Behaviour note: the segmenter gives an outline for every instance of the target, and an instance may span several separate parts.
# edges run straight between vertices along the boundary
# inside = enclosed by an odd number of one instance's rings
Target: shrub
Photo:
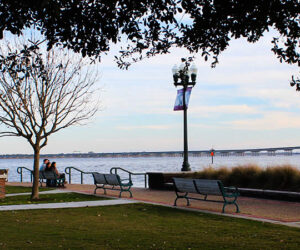
[[[268,167],[265,171],[265,178],[266,180],[264,188],[269,189],[287,190],[291,190],[300,191],[300,171],[297,169],[289,165],[282,165],[284,166]]]
[[[296,191],[300,191],[300,170],[293,166],[287,165],[269,166],[265,168],[252,164],[245,165],[239,165],[231,168],[224,166],[217,168],[209,167],[205,168],[201,171],[196,172],[178,173],[177,177],[191,178],[212,179],[218,179],[222,181],[225,186],[234,186],[242,188],[267,189],[277,190]]]
[[[250,188],[259,188],[266,189],[279,190],[300,191],[300,170],[290,165],[285,165],[271,166],[264,168],[258,166],[252,165],[244,166],[233,167],[231,170],[230,179],[230,183],[235,185],[239,187]]]

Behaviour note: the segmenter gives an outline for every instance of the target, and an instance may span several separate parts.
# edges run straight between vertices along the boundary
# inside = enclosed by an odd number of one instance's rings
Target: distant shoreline
[[[108,158],[131,157],[181,157],[183,153],[182,151],[169,151],[165,152],[131,152],[109,153],[71,153],[63,154],[65,153],[55,154],[41,154],[39,158]],[[0,155],[0,159],[32,159],[34,154],[6,154],[4,155]],[[212,151],[190,151],[189,154],[190,157],[211,157],[210,152]],[[270,154],[262,152],[257,155],[253,155],[250,153],[245,153],[244,155],[230,154],[225,156],[221,154],[217,153],[213,156],[223,157],[234,156],[238,156],[242,157],[247,156],[259,157],[260,155],[264,156],[268,156]],[[298,155],[300,154],[299,152],[294,152],[288,155],[283,152],[279,152],[275,154],[277,155],[281,155],[285,156]]]

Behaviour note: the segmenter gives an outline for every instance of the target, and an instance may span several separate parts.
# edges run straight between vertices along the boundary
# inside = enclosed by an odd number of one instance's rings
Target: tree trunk
[[[39,199],[39,164],[40,152],[40,148],[38,147],[34,149],[34,172],[33,185],[32,189],[31,200],[34,200]]]

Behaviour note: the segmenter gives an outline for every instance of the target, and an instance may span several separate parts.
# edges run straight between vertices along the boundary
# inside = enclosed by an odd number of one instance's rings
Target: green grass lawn
[[[32,191],[32,187],[15,186],[5,186],[5,188],[6,194],[19,193],[23,193],[30,192]],[[47,191],[55,189],[53,188],[43,187],[39,187],[39,191]]]
[[[109,199],[107,198],[97,197],[92,195],[88,195],[75,193],[58,193],[56,194],[40,194],[40,199],[36,201],[31,201],[30,199],[30,195],[25,195],[6,197],[4,199],[0,199],[0,205],[13,205],[26,204],[47,203],[54,203],[78,201],[88,201]]]
[[[300,229],[253,221],[187,211],[165,207],[143,204],[125,205],[68,209],[56,209],[1,212],[0,243],[0,248],[13,249],[55,249],[59,248],[66,249],[244,249],[300,249]]]

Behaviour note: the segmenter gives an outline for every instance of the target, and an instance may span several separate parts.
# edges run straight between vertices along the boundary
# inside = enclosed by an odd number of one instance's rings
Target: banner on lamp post
[[[174,111],[183,110],[184,110],[183,101],[183,95],[184,89],[179,89],[178,91],[177,89],[177,94],[174,107]],[[185,102],[187,109],[188,107],[188,105],[191,93],[192,87],[188,87],[186,90],[185,95]]]

